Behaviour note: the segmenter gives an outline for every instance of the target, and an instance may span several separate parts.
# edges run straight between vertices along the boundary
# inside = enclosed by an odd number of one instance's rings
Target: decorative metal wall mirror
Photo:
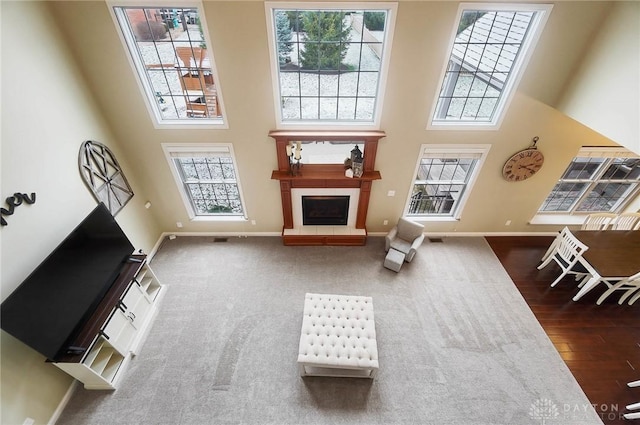
[[[94,141],[86,141],[81,144],[79,155],[79,169],[83,180],[98,202],[103,202],[114,216],[119,212],[134,195],[121,168],[112,152],[104,144]]]

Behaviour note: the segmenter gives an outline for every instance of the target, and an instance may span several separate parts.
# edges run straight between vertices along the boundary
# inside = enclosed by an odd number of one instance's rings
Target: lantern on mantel
[[[358,162],[362,163],[363,161],[363,155],[358,146],[356,145],[351,151],[351,159],[352,163],[354,162]]]
[[[361,177],[363,173],[363,155],[358,146],[356,145],[351,151],[351,165],[353,172],[354,177]]]

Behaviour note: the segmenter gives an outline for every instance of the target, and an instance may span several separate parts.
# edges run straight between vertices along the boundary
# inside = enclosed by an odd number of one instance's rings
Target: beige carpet
[[[504,425],[539,424],[585,425],[602,423],[535,318],[483,238],[447,238],[441,243],[424,243],[413,262],[404,265],[399,274],[383,268],[383,238],[370,237],[366,247],[285,247],[276,237],[231,238],[226,242],[215,242],[213,237],[183,237],[165,242],[151,264],[167,291],[154,325],[139,355],[132,361],[118,391],[112,392],[77,390],[58,424],[371,424]],[[378,376],[374,381],[350,378],[300,378],[296,363],[305,292],[373,296],[380,365]]]

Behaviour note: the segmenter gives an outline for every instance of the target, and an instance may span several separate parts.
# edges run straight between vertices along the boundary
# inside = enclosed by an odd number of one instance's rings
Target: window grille
[[[280,122],[284,124],[296,124],[312,122],[316,124],[345,123],[369,125],[378,123],[382,96],[382,81],[386,71],[395,7],[373,3],[364,9],[362,4],[332,4],[330,8],[323,8],[321,3],[292,7],[286,3],[274,3],[267,6],[270,18],[271,58],[277,78],[274,88]]]
[[[191,215],[203,217],[212,216],[234,216],[245,217],[240,187],[236,171],[235,163],[230,146],[225,144],[202,146],[195,150],[187,146],[163,145],[165,151],[171,162],[174,175],[179,183],[181,193],[186,202]]]
[[[604,148],[583,148],[572,161],[543,203],[539,210],[540,213],[562,212],[563,213],[618,212],[637,195],[640,188],[640,157],[629,151],[617,148],[610,149]]]
[[[156,122],[163,124],[223,124],[220,92],[211,52],[206,41],[201,14],[197,8],[157,7],[129,7],[115,6],[113,11],[136,70],[146,98]]]
[[[413,187],[406,210],[406,215],[416,217],[425,216],[458,218],[461,214],[462,206],[468,195],[488,148],[484,145],[476,148],[455,147],[439,148],[426,145],[419,160]]]
[[[542,29],[542,23],[550,7],[529,5],[515,6],[507,4],[485,6],[472,4],[461,10],[455,38],[450,49],[450,54],[435,106],[435,111],[432,118],[432,125],[458,123],[496,124],[528,54],[533,48],[534,40]]]

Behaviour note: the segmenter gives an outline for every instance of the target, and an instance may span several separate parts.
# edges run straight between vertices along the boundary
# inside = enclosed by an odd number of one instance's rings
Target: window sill
[[[196,216],[191,218],[190,221],[197,222],[209,222],[213,221],[220,222],[241,222],[248,221],[247,217],[241,216],[229,216],[221,215],[219,216]]]
[[[408,216],[408,215],[404,217],[415,222],[457,222],[460,220],[456,218],[455,217],[441,216],[434,216],[430,217],[424,216]]]
[[[581,225],[584,221],[587,215],[554,214],[538,214],[532,218],[529,222],[529,224],[536,225]]]
[[[478,131],[487,130],[492,131],[497,130],[501,127],[498,122],[492,122],[481,121],[477,122],[463,121],[455,121],[431,121],[427,126],[427,130],[438,130],[461,131]]]
[[[164,120],[160,121],[156,119],[154,122],[154,128],[159,129],[171,130],[178,129],[182,130],[187,129],[228,129],[228,124],[221,119],[216,120],[210,119],[179,120]]]

